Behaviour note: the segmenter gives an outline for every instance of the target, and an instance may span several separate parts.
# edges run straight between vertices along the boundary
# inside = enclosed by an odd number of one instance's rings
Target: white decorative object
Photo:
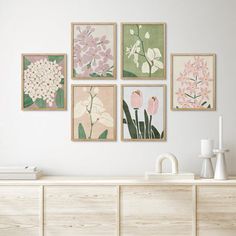
[[[220,149],[215,149],[217,150],[214,150],[215,155],[216,153],[216,163],[214,179],[219,180],[224,180],[228,179],[227,168],[226,166],[225,155],[226,152],[229,152],[229,150]]]
[[[208,156],[206,155],[200,155],[199,157],[203,159],[202,168],[201,172],[200,177],[203,178],[209,179],[214,177],[214,172],[211,160],[211,158],[215,157],[214,156],[213,154]]]
[[[213,142],[214,144],[213,140],[209,139],[205,139],[201,140],[201,155],[204,156],[212,156],[213,154]]]
[[[168,153],[163,153],[157,157],[155,169],[155,172],[146,172],[145,174],[145,178],[149,180],[193,180],[195,177],[193,173],[179,173],[178,166],[178,161],[174,154]],[[167,159],[171,161],[171,173],[163,173],[162,168],[162,164],[165,159]]]
[[[156,166],[155,171],[158,173],[162,173],[162,162],[166,159],[170,160],[171,162],[172,172],[170,173],[175,174],[179,173],[178,172],[178,162],[176,156],[172,155],[174,154],[168,153],[164,153],[160,155],[157,158],[156,162]]]
[[[219,180],[226,180],[228,177],[226,164],[225,157],[225,153],[230,151],[228,150],[223,148],[223,118],[221,115],[219,118],[219,149],[214,150],[214,154],[215,153],[217,158],[216,163],[216,165],[214,179]]]
[[[223,117],[221,116],[219,116],[219,149],[222,150],[223,148]]]

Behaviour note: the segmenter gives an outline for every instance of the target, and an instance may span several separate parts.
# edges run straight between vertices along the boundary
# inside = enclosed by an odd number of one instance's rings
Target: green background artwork
[[[165,24],[124,24],[123,27],[123,77],[147,77],[155,78],[164,79],[165,73],[165,28]],[[152,67],[152,73],[143,73],[143,63],[147,62],[147,59],[142,55],[146,55],[149,48],[151,56],[155,55],[155,61],[151,61],[149,57],[145,56],[149,59],[149,62],[154,62],[155,66]],[[160,55],[155,53],[159,50]],[[158,49],[154,51],[154,48]],[[144,48],[145,54],[143,51]]]

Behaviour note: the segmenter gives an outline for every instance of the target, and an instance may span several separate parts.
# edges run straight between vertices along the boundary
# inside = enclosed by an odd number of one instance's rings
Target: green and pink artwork
[[[112,23],[73,23],[72,26],[72,74],[73,79],[115,79],[116,75],[116,24]]]
[[[22,110],[66,110],[66,54],[23,54],[22,57]]]
[[[166,139],[166,89],[165,85],[123,85],[122,90],[122,140],[127,141],[165,141]]]
[[[157,79],[161,80],[165,79],[165,72],[166,68],[165,63],[165,23],[126,23],[122,25],[122,64],[122,75],[123,79]]]
[[[215,88],[215,54],[173,54],[172,57],[172,104],[171,106],[173,110],[203,110],[207,111],[216,109]]]
[[[116,140],[116,85],[73,85],[72,88],[72,141],[111,141]]]

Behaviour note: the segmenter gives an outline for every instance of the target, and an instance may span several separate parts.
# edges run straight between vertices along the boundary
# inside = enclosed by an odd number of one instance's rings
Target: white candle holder
[[[212,151],[216,154],[216,163],[214,179],[219,180],[226,180],[228,177],[226,164],[225,157],[225,153],[230,151],[226,149],[216,149]]]
[[[216,156],[214,155],[208,155],[210,156],[203,155],[199,155],[199,158],[203,159],[201,172],[200,177],[202,178],[209,179],[214,177],[214,172],[211,160],[211,158],[213,158]]]

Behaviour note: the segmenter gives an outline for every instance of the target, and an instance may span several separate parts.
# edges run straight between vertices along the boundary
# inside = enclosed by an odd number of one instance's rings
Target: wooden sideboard
[[[181,236],[236,236],[236,178],[225,181],[206,180],[156,181],[148,181],[140,177],[108,177],[104,178],[56,177],[45,177],[35,181],[0,181],[0,236],[100,236]]]

